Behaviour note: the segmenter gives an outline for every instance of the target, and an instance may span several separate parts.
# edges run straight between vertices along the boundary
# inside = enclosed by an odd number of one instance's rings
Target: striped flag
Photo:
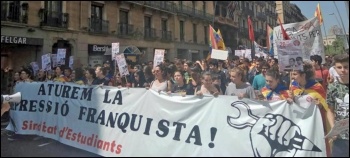
[[[319,2],[316,8],[316,12],[315,10],[314,16],[318,18],[320,25],[322,25],[323,21],[322,13],[321,10]]]
[[[220,38],[220,39],[221,40],[217,41],[217,45],[219,50],[226,50],[226,49],[223,38],[219,29],[218,29],[217,33]]]
[[[233,18],[234,12],[238,4],[238,1],[231,1],[227,7],[227,16],[231,18]]]

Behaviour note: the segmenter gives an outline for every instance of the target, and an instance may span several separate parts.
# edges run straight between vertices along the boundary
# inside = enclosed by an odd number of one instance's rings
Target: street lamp
[[[337,21],[338,26],[341,27],[340,23],[336,15],[337,14],[332,13],[328,15],[334,15]]]

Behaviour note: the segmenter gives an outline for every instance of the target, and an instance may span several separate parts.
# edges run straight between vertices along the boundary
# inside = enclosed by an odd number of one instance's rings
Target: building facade
[[[272,27],[276,26],[276,21],[277,15],[275,11],[275,1],[268,1],[264,2],[256,1],[238,1],[236,8],[232,17],[228,14],[229,10],[228,11],[227,7],[231,1],[217,1],[215,12],[215,21],[214,26],[215,30],[220,29],[226,46],[233,52],[241,47],[239,46],[244,46],[251,49],[251,41],[249,40],[248,25],[248,16],[250,16],[253,23],[253,27],[254,31],[255,41],[262,46],[266,46],[267,29],[267,25]]]
[[[93,66],[111,58],[111,43],[120,42],[120,51],[126,54],[129,59],[139,62],[145,62],[153,60],[154,53],[154,49],[166,49],[166,58],[171,59],[177,57],[192,60],[203,58],[209,51],[207,30],[213,19],[214,7],[212,1],[97,1],[3,1],[1,13],[1,52],[2,60],[9,61],[10,67],[14,68],[36,61],[41,65],[41,56],[48,53],[57,54],[57,49],[62,48],[66,49],[66,56],[74,56],[75,61],[85,65]],[[66,63],[68,66],[68,57]]]
[[[285,24],[299,22],[307,20],[307,18],[302,14],[300,8],[296,5],[289,2],[291,1],[275,1],[276,3],[276,11],[278,15],[278,16],[281,20],[282,23]],[[279,24],[278,19],[275,20],[277,20],[277,24]],[[316,10],[316,5],[315,8]]]

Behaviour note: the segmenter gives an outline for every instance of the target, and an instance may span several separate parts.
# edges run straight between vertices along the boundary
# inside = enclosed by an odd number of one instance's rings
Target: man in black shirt
[[[225,94],[227,82],[226,75],[223,71],[218,70],[218,61],[216,60],[211,60],[209,64],[209,68],[211,73],[218,76],[219,79],[220,77],[221,83],[220,87],[222,94]]]

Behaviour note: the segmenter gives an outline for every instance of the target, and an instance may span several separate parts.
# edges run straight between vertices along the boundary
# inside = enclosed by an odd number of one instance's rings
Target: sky
[[[318,3],[320,3],[320,6],[321,10],[326,31],[328,36],[328,31],[333,25],[337,25],[342,28],[342,24],[338,13],[334,4],[334,1],[289,1],[292,3],[296,4],[300,9],[302,13],[306,18],[310,18],[314,17],[314,14]],[[349,18],[346,10],[345,3],[344,1],[336,1],[336,4],[340,13],[341,18],[343,21],[344,26],[347,33],[349,30]],[[321,26],[321,28],[323,35],[325,35],[323,26]],[[336,15],[328,15],[331,14],[333,13]],[[338,18],[339,23],[338,25],[337,19]]]

